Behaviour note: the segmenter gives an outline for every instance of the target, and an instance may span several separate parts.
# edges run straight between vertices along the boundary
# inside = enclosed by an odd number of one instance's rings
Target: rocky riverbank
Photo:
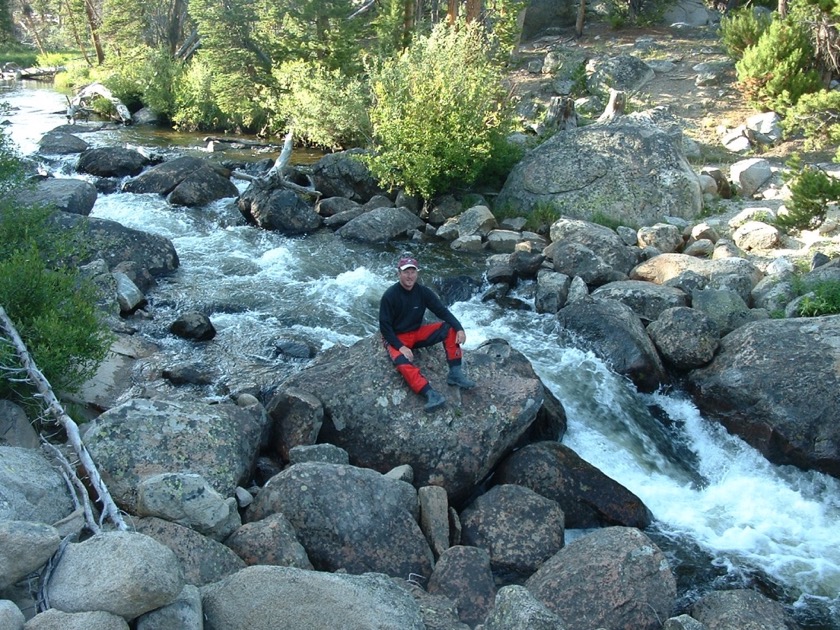
[[[88,149],[61,129],[43,143],[45,155],[80,153],[78,167],[91,181],[43,180],[36,194],[63,209],[62,221],[83,227],[91,253],[87,269],[105,289],[118,338],[114,355],[78,400],[94,418],[82,436],[117,504],[125,511],[130,531],[92,531],[77,496],[41,449],[23,412],[4,400],[0,409],[5,444],[0,445],[0,626],[12,628],[271,628],[286,624],[310,628],[605,628],[791,627],[793,611],[755,590],[716,591],[688,600],[677,590],[678,567],[647,529],[656,518],[634,493],[588,464],[563,444],[566,413],[523,356],[503,340],[490,340],[468,354],[466,368],[479,385],[469,392],[444,387],[445,365],[439,353],[422,353],[423,368],[447,395],[447,407],[427,415],[379,351],[376,336],[310,356],[310,348],[298,349],[306,367],[287,378],[234,383],[226,400],[205,401],[188,390],[214,377],[205,371],[159,370],[166,387],[138,392],[128,384],[135,361],[160,350],[130,332],[158,278],[179,268],[178,254],[169,240],[88,216],[99,191],[158,194],[187,207],[230,196],[229,171],[199,160],[177,159],[155,165],[130,148]],[[840,277],[832,225],[794,241],[767,222],[785,201],[777,167],[762,159],[734,160],[731,168],[689,166],[680,133],[657,126],[661,113],[651,112],[542,143],[538,163],[510,180],[502,194],[521,201],[527,193],[580,208],[539,231],[524,231],[525,216],[496,220],[490,199],[446,197],[426,206],[379,189],[352,154],[333,154],[299,176],[322,195],[316,204],[281,189],[249,190],[239,198],[242,215],[258,226],[291,234],[333,230],[336,238],[367,242],[428,242],[487,259],[481,298],[553,315],[574,342],[592,351],[643,391],[685,382],[699,408],[775,462],[840,476],[840,439],[837,406],[840,317],[800,318],[801,288]],[[616,230],[594,222],[604,201],[598,168],[609,174],[609,189],[625,191]],[[172,332],[202,343],[213,335],[211,316],[186,312]],[[454,277],[441,289],[449,301],[471,297],[477,284]],[[741,191],[739,207],[727,214],[697,218],[697,207],[727,206],[730,189]],[[646,170],[633,170],[643,146],[667,147]]]

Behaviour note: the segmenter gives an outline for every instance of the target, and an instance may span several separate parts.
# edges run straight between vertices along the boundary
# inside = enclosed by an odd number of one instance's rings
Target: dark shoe
[[[425,412],[430,412],[444,405],[446,401],[444,397],[433,389],[431,388],[427,390],[426,394],[427,401],[424,407]]]
[[[465,375],[461,366],[459,365],[450,368],[447,380],[447,384],[456,386],[463,389],[469,389],[476,386],[476,382],[470,379]]]

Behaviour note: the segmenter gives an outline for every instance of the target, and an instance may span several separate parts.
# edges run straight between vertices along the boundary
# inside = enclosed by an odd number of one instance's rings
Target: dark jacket
[[[387,343],[398,349],[404,344],[397,339],[397,334],[415,330],[421,327],[427,309],[457,331],[463,330],[463,327],[457,319],[444,305],[432,290],[421,284],[415,284],[411,291],[407,291],[397,282],[386,290],[381,299],[379,314],[380,331]]]

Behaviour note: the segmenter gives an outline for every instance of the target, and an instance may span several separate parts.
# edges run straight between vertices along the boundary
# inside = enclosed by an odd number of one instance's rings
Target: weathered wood
[[[96,96],[98,96],[110,101],[114,106],[118,117],[123,123],[131,123],[131,115],[127,107],[123,104],[121,100],[114,96],[109,89],[100,83],[92,83],[84,88],[71,99],[68,108],[67,115],[68,119],[74,120],[79,109],[84,108],[89,100]]]
[[[577,116],[573,99],[567,96],[556,96],[551,99],[545,118],[543,127],[545,131],[556,131],[577,128]]]
[[[108,517],[118,529],[127,531],[128,528],[123,518],[88,451],[81,438],[78,426],[66,412],[54,393],[50,384],[34,362],[13,323],[2,306],[0,306],[0,329],[10,341],[27,376],[27,380],[37,389],[38,395],[44,402],[46,414],[54,418],[64,429],[69,443],[78,457],[103,508],[103,518]]]
[[[317,198],[321,196],[320,192],[314,189],[298,185],[285,179],[283,171],[291,157],[293,148],[293,130],[289,130],[285,139],[283,149],[270,170],[262,176],[256,177],[246,173],[236,170],[232,172],[232,176],[252,182],[254,185],[269,188],[285,187],[299,194]]]
[[[610,88],[610,94],[609,101],[604,111],[596,122],[609,124],[624,113],[626,105],[626,96],[624,92]]]

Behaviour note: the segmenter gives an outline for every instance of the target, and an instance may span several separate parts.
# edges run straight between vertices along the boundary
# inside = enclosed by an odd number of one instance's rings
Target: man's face
[[[408,291],[412,290],[416,282],[418,275],[418,269],[411,267],[406,269],[399,271],[399,282],[402,287]]]

